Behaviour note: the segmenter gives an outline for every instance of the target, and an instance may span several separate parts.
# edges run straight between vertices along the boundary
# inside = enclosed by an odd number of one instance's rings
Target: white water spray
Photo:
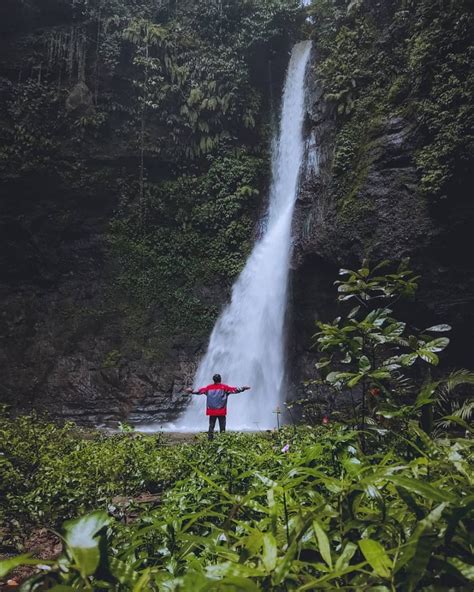
[[[229,397],[229,429],[266,429],[275,425],[275,416],[272,412],[282,402],[285,376],[284,341],[284,323],[287,301],[288,276],[291,250],[291,225],[304,149],[303,135],[305,73],[312,43],[306,41],[296,44],[293,48],[285,82],[279,136],[272,162],[272,184],[265,232],[254,248],[242,272],[233,287],[231,302],[223,311],[212,332],[207,352],[200,364],[195,379],[195,388],[211,383],[214,373],[220,373],[224,383],[238,386],[250,385],[252,390]],[[196,396],[176,426],[179,431],[206,429],[205,398]]]

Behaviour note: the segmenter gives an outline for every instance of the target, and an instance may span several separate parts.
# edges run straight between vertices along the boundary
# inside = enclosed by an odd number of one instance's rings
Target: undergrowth
[[[63,524],[64,553],[56,562],[41,561],[40,573],[23,584],[21,590],[268,590],[320,590],[331,589],[388,591],[426,590],[467,590],[473,578],[472,539],[474,496],[472,486],[472,441],[464,438],[429,437],[412,421],[404,432],[379,426],[366,428],[365,454],[360,447],[360,435],[349,426],[331,424],[314,428],[286,427],[276,432],[256,434],[224,434],[211,443],[198,435],[194,443],[168,446],[163,435],[122,434],[113,436],[79,434],[69,425],[61,428],[30,418],[11,419],[4,416],[0,423],[2,518],[10,523],[10,534],[37,523],[57,526],[64,518],[96,510]],[[146,490],[160,495],[157,507],[137,506],[132,521],[117,513],[111,498],[119,493],[130,498]],[[37,561],[24,555],[0,563],[0,578],[18,564]]]

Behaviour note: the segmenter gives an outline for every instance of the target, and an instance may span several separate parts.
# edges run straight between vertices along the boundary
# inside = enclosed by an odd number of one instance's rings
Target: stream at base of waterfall
[[[294,207],[297,196],[299,176],[304,154],[303,130],[305,93],[305,74],[312,43],[304,40],[293,47],[284,85],[279,132],[272,159],[272,180],[268,208],[263,223],[264,230],[260,239],[256,242],[243,270],[233,286],[231,300],[219,317],[212,332],[207,351],[200,363],[194,381],[194,389],[211,383],[214,374],[220,373],[224,383],[234,386],[250,385],[252,390],[228,396],[228,429],[233,430],[258,430],[276,427],[275,409],[285,401],[285,316],[287,305],[288,280],[292,241],[291,230]],[[162,426],[164,430],[198,431],[207,429],[207,418],[205,414],[205,396],[195,395],[184,413],[175,423]]]

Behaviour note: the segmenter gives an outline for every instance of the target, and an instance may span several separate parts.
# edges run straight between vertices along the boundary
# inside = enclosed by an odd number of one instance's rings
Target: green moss
[[[207,334],[215,320],[219,309],[234,278],[241,270],[251,245],[254,219],[266,174],[266,162],[264,158],[242,151],[223,155],[210,162],[208,170],[201,175],[182,175],[174,180],[148,185],[143,211],[146,223],[133,205],[125,214],[121,213],[110,225],[109,236],[110,252],[114,268],[113,277],[113,299],[126,300],[128,308],[146,311],[154,318],[152,331],[164,336],[182,334],[195,336]]]
[[[120,363],[121,358],[121,354],[120,351],[116,350],[111,350],[113,351],[108,352],[106,356],[104,358],[102,365],[103,368],[113,368],[117,367]]]
[[[317,24],[313,32],[321,58],[317,70],[328,103],[333,106],[336,117],[336,146],[333,170],[337,199],[352,199],[357,193],[367,163],[358,164],[365,158],[368,132],[378,118],[388,119],[394,115],[401,115],[417,126],[418,149],[415,158],[420,176],[419,193],[433,201],[443,198],[457,199],[467,195],[473,139],[471,123],[473,115],[471,97],[474,80],[471,66],[472,52],[470,33],[474,20],[466,0],[453,3],[436,3],[429,0],[395,3],[374,9],[369,3],[351,3],[347,9],[334,0],[323,0],[313,5],[311,10]]]

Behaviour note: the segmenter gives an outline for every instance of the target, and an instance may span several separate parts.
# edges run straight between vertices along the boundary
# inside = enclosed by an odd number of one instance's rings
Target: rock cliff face
[[[415,162],[415,155],[420,144],[419,131],[415,122],[402,118],[395,112],[377,120],[376,125],[368,126],[363,158],[350,191],[341,200],[335,167],[338,133],[334,109],[324,98],[316,66],[309,76],[306,166],[302,175],[302,186],[294,223],[295,245],[292,298],[293,322],[291,329],[293,386],[301,392],[301,378],[314,376],[315,354],[311,347],[316,320],[330,321],[343,311],[335,303],[336,291],[333,284],[338,277],[338,267],[360,266],[363,260],[377,261],[410,257],[413,269],[421,275],[417,300],[403,314],[418,327],[445,321],[452,325],[451,344],[445,355],[444,368],[451,366],[472,368],[474,364],[471,345],[474,339],[474,265],[470,254],[474,246],[474,208],[471,200],[452,194],[446,201],[433,205],[420,191],[420,173]],[[457,204],[453,209],[450,199]]]
[[[85,425],[116,425],[117,421],[161,424],[176,418],[187,404],[184,388],[190,385],[213,323],[250,246],[256,214],[266,187],[266,134],[270,72],[277,93],[292,28],[301,17],[299,6],[235,2],[224,15],[218,3],[170,2],[115,0],[32,0],[20,3],[7,1],[0,8],[0,366],[0,400],[20,411],[34,407],[60,419],[71,419]]]
[[[174,89],[176,71],[150,89],[144,87],[144,30],[134,28],[127,43],[122,39],[129,2],[118,3],[118,14],[108,22],[94,3],[57,1],[57,12],[42,13],[39,3],[29,21],[16,12],[5,31],[0,66],[0,191],[0,302],[0,399],[19,410],[37,407],[56,417],[90,425],[115,425],[117,421],[160,424],[175,419],[186,405],[183,388],[190,384],[213,322],[242,263],[265,192],[265,112],[269,103],[269,63],[272,59],[275,97],[289,40],[275,31],[286,30],[287,18],[277,14],[275,23],[257,2],[259,38],[215,65],[214,31],[198,40],[207,48],[198,60],[175,64],[178,69],[191,62],[198,68],[178,95],[164,98],[155,88]],[[328,320],[338,313],[333,285],[339,266],[351,267],[367,257],[373,260],[409,257],[422,277],[417,304],[407,312],[415,323],[450,322],[454,328],[446,364],[470,367],[474,324],[473,209],[465,171],[457,173],[442,200],[430,200],[423,188],[419,151],[426,148],[426,131],[411,110],[403,108],[407,99],[397,74],[389,94],[396,98],[382,109],[368,107],[366,119],[354,96],[355,110],[333,103],[324,78],[324,40],[318,40],[309,78],[306,161],[294,224],[295,243],[289,321],[290,376],[296,391],[313,372],[314,354],[310,348],[315,319]],[[207,90],[208,76],[215,67],[246,95],[234,97],[232,113],[243,117],[223,128],[223,154],[214,146],[215,136],[196,136],[211,125],[226,126],[230,116],[220,119],[213,111],[181,121],[197,103],[193,87]],[[381,22],[372,34],[374,51],[387,55],[408,38],[406,16],[394,19],[395,1],[375,15]],[[187,161],[188,135],[194,117],[201,117],[191,145],[210,152]],[[359,16],[350,15],[341,30],[357,29]],[[89,20],[70,20],[81,5]],[[240,21],[235,17],[236,43],[242,43]],[[156,3],[143,0],[149,19]],[[149,97],[150,113],[144,118],[143,98]],[[194,28],[204,26],[191,8]],[[156,53],[149,65],[151,72],[161,58]],[[89,46],[84,46],[81,31],[88,31]],[[269,33],[261,30],[260,22],[270,22]],[[246,51],[246,71],[239,54]],[[174,34],[172,18],[165,25]],[[208,65],[202,75],[199,59]],[[349,79],[350,89],[362,83]],[[185,108],[176,102],[186,95]],[[226,59],[236,60],[228,70]],[[461,164],[465,156],[451,157]],[[419,93],[427,93],[425,80]]]
[[[115,207],[114,196],[82,198],[79,206],[74,197],[47,195],[31,186],[29,197],[24,194],[18,199],[18,187],[14,187],[16,198],[4,197],[2,217],[2,281],[0,294],[2,299],[0,363],[2,370],[2,400],[19,408],[37,407],[56,417],[72,419],[82,424],[108,424],[127,418],[131,421],[165,421],[179,413],[185,402],[181,394],[193,375],[197,345],[188,339],[177,337],[169,345],[165,355],[150,357],[136,346],[134,336],[126,333],[122,312],[106,308],[110,266],[106,240],[107,228]],[[154,337],[149,331],[148,340]]]

